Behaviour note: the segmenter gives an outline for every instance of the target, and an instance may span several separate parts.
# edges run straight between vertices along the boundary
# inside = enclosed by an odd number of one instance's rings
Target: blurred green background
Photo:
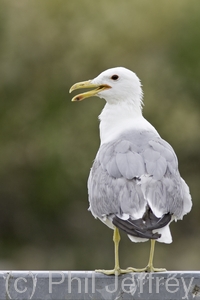
[[[136,72],[142,82],[145,96],[144,116],[156,127],[159,132],[174,148],[179,159],[180,172],[190,187],[194,205],[192,212],[181,221],[171,225],[174,242],[169,245],[157,244],[155,258],[155,267],[165,267],[169,270],[200,269],[199,249],[200,245],[200,205],[199,198],[200,164],[200,7],[199,0],[124,1],[114,0],[79,0],[74,1],[64,0],[0,0],[0,196],[0,269],[79,269],[112,268],[114,263],[112,235],[112,231],[99,221],[94,219],[88,211],[87,189],[86,185],[89,171],[99,145],[98,117],[105,101],[97,98],[89,99],[79,103],[72,103],[68,91],[71,85],[77,82],[93,78],[106,69],[117,66],[124,66]],[[133,244],[123,232],[120,248],[121,267],[143,267],[147,264],[150,243]]]

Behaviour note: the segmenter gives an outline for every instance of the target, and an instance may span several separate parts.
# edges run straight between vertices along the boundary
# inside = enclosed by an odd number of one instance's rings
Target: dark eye
[[[114,75],[110,78],[113,80],[116,80],[120,77],[118,75]]]

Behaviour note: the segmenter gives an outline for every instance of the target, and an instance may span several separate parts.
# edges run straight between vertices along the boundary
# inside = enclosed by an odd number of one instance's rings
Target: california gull
[[[177,157],[172,147],[164,140],[160,136],[156,130],[142,115],[143,95],[140,81],[134,72],[122,67],[117,67],[105,71],[92,80],[77,83],[71,87],[70,92],[83,88],[93,88],[91,90],[73,97],[72,101],[79,101],[92,96],[97,96],[106,100],[106,104],[99,117],[100,121],[100,137],[101,143],[89,175],[88,184],[89,201],[90,205],[89,209],[93,215],[114,230],[113,239],[115,247],[115,266],[113,270],[96,270],[108,275],[135,272],[143,272],[164,271],[165,269],[153,268],[153,260],[155,241],[166,243],[171,243],[172,239],[169,226],[172,221],[181,219],[191,210],[192,204],[188,186],[179,174]],[[119,265],[118,250],[120,238],[119,229],[125,231],[132,242],[143,242],[151,239],[151,247],[148,265],[142,269],[137,269],[130,267],[122,270]]]

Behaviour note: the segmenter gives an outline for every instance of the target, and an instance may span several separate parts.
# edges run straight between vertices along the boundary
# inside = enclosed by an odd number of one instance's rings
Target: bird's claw
[[[98,269],[94,272],[101,273],[107,275],[114,275],[118,276],[122,274],[132,273],[132,272],[136,273],[140,273],[144,272],[148,273],[155,272],[164,272],[168,271],[164,268],[155,268],[152,266],[148,265],[144,268],[138,269],[137,268],[129,267],[127,269],[115,268],[111,270]]]
[[[133,268],[122,269],[120,268],[115,268],[111,270],[98,269],[94,271],[100,273],[102,273],[106,275],[114,275],[118,276],[122,274],[125,274],[135,272],[132,270]]]
[[[153,266],[147,265],[146,267],[141,269],[134,268],[130,267],[126,269],[131,271],[129,272],[140,272],[138,273],[144,272],[148,273],[153,272],[164,272],[168,271],[164,268],[154,268]]]

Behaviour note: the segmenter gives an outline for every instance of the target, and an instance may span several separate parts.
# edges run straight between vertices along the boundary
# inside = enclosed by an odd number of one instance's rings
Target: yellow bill
[[[75,90],[79,89],[83,89],[88,88],[88,89],[92,88],[94,89],[89,91],[76,95],[78,96],[73,97],[72,100],[73,102],[77,101],[81,101],[86,98],[88,98],[94,96],[95,96],[100,92],[106,89],[111,88],[109,85],[100,84],[100,85],[92,83],[92,81],[90,80],[82,82],[80,82],[75,84],[70,88],[69,93],[70,93]]]

